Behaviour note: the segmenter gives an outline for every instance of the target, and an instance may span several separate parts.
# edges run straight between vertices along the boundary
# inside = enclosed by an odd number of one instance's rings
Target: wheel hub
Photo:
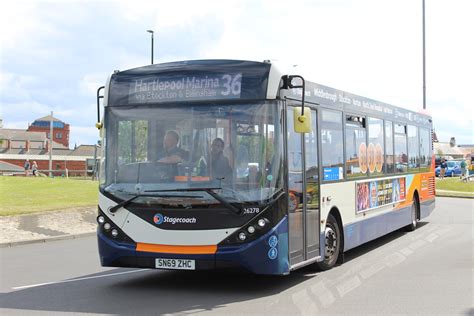
[[[335,231],[330,227],[326,227],[325,234],[326,241],[325,250],[325,254],[326,258],[333,256],[335,254],[337,247],[337,237]]]

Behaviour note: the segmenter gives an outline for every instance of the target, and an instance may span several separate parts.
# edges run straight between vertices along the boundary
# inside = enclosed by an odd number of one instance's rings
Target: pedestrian
[[[32,172],[33,176],[38,176],[38,167],[36,161],[33,161],[32,168]]]
[[[460,178],[462,179],[463,177],[467,177],[466,172],[467,168],[467,164],[465,159],[463,159],[460,164],[461,169],[461,173]]]
[[[24,164],[25,176],[29,176],[29,174],[30,164],[29,159],[26,159],[25,163]]]
[[[444,179],[446,171],[447,165],[447,164],[444,158],[443,158],[440,165],[440,179]]]

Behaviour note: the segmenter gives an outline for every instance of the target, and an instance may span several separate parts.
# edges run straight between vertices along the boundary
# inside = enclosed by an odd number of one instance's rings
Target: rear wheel
[[[419,204],[418,199],[416,196],[413,198],[413,202],[411,208],[411,224],[407,226],[406,227],[407,231],[413,231],[416,229],[417,225],[417,220],[419,208]]]
[[[336,265],[341,248],[341,242],[342,238],[340,229],[338,224],[335,218],[330,214],[329,214],[326,225],[325,232],[325,256],[323,261],[315,263],[316,267],[321,271],[330,269]]]

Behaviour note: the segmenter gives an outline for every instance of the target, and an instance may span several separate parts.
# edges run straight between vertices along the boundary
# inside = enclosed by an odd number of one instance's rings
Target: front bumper
[[[265,234],[253,241],[252,242],[229,246],[222,246],[218,245],[216,253],[212,254],[177,254],[136,251],[136,244],[128,243],[121,243],[98,231],[98,243],[100,258],[102,266],[149,268],[155,268],[155,258],[184,259],[191,259],[195,260],[195,266],[196,270],[202,270],[232,268],[243,268],[255,274],[273,274],[280,275],[289,273],[288,236],[288,220],[286,215],[278,224]]]

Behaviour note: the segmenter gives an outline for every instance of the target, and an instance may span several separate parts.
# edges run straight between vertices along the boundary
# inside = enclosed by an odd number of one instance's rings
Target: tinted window
[[[342,169],[343,171],[343,136],[342,113],[338,111],[326,110],[322,110],[321,138],[322,148],[322,163],[324,176],[324,180],[337,180],[343,178]]]
[[[357,177],[366,176],[368,168],[367,159],[366,131],[365,126],[365,118],[351,115],[346,115],[346,140],[345,144],[346,148],[346,173],[348,177]]]
[[[393,138],[393,126],[391,121],[385,121],[385,173],[389,174],[394,173],[394,165],[395,157],[394,159]]]
[[[371,175],[379,175],[383,173],[384,153],[384,135],[383,120],[374,118],[369,118],[368,121],[369,144],[368,147],[368,165],[369,171]]]
[[[419,169],[419,148],[418,131],[418,127],[409,125],[407,128],[408,130],[408,169],[411,171],[418,171]]]
[[[431,155],[430,134],[430,130],[428,129],[421,128],[419,129],[420,135],[420,171],[429,171],[429,167],[431,166]]]
[[[395,134],[394,132],[395,155],[395,171],[398,173],[402,173],[407,172],[408,157],[407,154],[407,144],[406,125],[396,124],[394,126]]]

